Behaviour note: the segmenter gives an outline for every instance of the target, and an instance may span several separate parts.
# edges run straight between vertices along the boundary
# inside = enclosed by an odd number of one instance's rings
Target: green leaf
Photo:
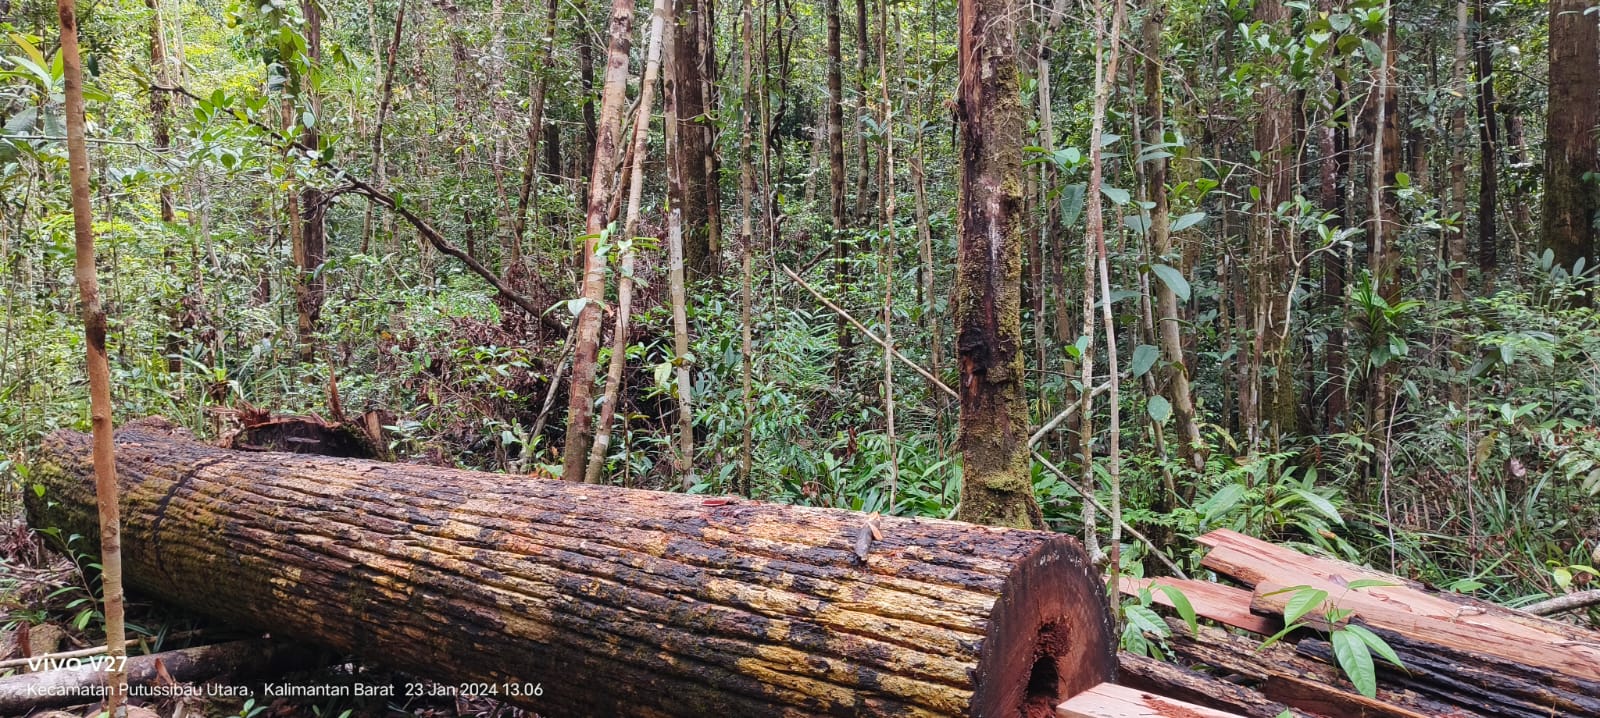
[[[1130,368],[1131,377],[1136,378],[1141,377],[1151,369],[1160,355],[1160,350],[1153,345],[1141,344],[1134,349]]]
[[[1357,690],[1366,697],[1373,698],[1376,694],[1376,673],[1369,648],[1359,635],[1346,629],[1333,632],[1330,639],[1335,655],[1340,666]]]
[[[1404,670],[1405,666],[1397,654],[1382,638],[1363,626],[1354,624],[1349,624],[1343,630],[1354,634],[1360,638],[1369,648],[1387,661]]]
[[[1152,264],[1150,269],[1181,301],[1189,301],[1191,294],[1191,287],[1180,271],[1170,266],[1163,264]]]
[[[1408,173],[1402,172],[1396,172],[1395,176],[1396,186],[1402,189],[1409,188],[1411,185],[1411,179]]]
[[[1147,401],[1147,412],[1151,419],[1159,424],[1164,423],[1171,414],[1171,404],[1165,397],[1158,395],[1150,397]]]
[[[1115,204],[1120,205],[1127,205],[1132,198],[1128,190],[1107,186],[1101,186],[1101,192],[1104,196]]]
[[[1328,597],[1328,591],[1309,587],[1303,587],[1292,595],[1284,608],[1284,619],[1286,623],[1295,623],[1309,612],[1318,608]]]
[[[1208,523],[1213,521],[1229,512],[1239,503],[1246,491],[1246,487],[1239,483],[1232,483],[1220,489],[1197,508],[1204,516]]]
[[[1083,211],[1085,204],[1086,187],[1082,184],[1072,184],[1064,187],[1062,191],[1061,202],[1062,220],[1063,226],[1070,227],[1076,224]]]
[[[1193,212],[1181,216],[1174,221],[1170,227],[1169,231],[1174,233],[1182,231],[1194,226],[1207,218],[1206,212]]]
[[[1382,579],[1369,578],[1367,579],[1359,579],[1346,584],[1350,590],[1358,590],[1363,588],[1401,585],[1395,582]]]
[[[1293,493],[1314,509],[1337,524],[1344,525],[1343,520],[1336,507],[1326,498],[1314,492],[1304,489],[1294,488]]]
[[[1131,605],[1126,607],[1125,614],[1128,624],[1142,631],[1159,636],[1169,635],[1170,631],[1161,617],[1148,607],[1139,605]]]
[[[1154,587],[1162,591],[1172,603],[1174,608],[1184,620],[1192,634],[1198,635],[1198,624],[1197,615],[1193,606],[1181,590],[1173,586],[1158,584]]]

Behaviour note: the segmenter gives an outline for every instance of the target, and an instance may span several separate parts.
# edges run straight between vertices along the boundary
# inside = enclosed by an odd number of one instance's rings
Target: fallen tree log
[[[124,522],[124,559],[129,585],[138,591],[238,625],[270,630],[358,654],[437,681],[484,684],[499,697],[549,715],[767,715],[1045,716],[1071,695],[1110,679],[1116,664],[1103,584],[1076,541],[1060,535],[922,519],[881,518],[863,557],[857,553],[865,521],[858,513],[659,493],[428,467],[290,454],[231,452],[172,436],[151,420],[119,431],[117,452]],[[88,436],[60,431],[46,438],[33,478],[45,493],[27,492],[31,525],[90,533],[95,513]]]
[[[223,675],[245,676],[309,666],[319,653],[301,644],[265,639],[249,639],[130,657],[126,663],[128,680],[137,695],[149,694],[137,688],[154,684],[162,677],[188,683],[204,681]],[[23,715],[35,710],[101,702],[108,694],[106,655],[75,659],[39,660],[45,666],[63,664],[67,667],[0,678],[0,715]]]

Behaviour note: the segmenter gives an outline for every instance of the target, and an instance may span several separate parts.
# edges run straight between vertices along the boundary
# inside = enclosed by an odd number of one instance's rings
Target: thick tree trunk
[[[1109,677],[1114,661],[1103,586],[1076,542],[1060,535],[924,519],[879,519],[879,539],[858,542],[863,518],[854,512],[743,502],[552,481],[507,481],[504,475],[300,455],[234,453],[172,437],[147,424],[120,435],[129,565],[141,591],[217,619],[307,639],[450,683],[479,681],[500,687],[500,697],[550,716],[684,715],[1018,716],[1026,706],[1050,706]],[[46,486],[45,498],[28,496],[32,524],[81,531],[93,525],[88,437],[62,431],[47,439],[35,479]]]
[[[605,82],[587,206],[586,233],[582,240],[584,271],[581,287],[582,306],[577,317],[575,349],[569,392],[568,416],[563,457],[563,480],[582,481],[593,436],[593,394],[605,284],[605,264],[596,252],[601,234],[606,228],[611,195],[615,190],[613,174],[620,143],[621,117],[625,104],[634,2],[630,0],[615,0],[610,19],[610,44],[605,74]]]
[[[712,148],[711,104],[706,92],[705,74],[709,71],[704,62],[707,52],[702,42],[708,34],[710,0],[675,0],[674,24],[665,74],[666,110],[677,124],[678,150],[668,161],[678,164],[677,171],[682,179],[681,187],[673,196],[673,205],[683,210],[685,263],[692,278],[709,276],[715,272],[720,240],[714,226],[713,215],[718,205],[711,196],[717,189],[716,177],[710,172],[714,165],[709,159]]]
[[[113,662],[106,670],[106,682],[112,691],[104,703],[107,714],[117,716],[128,691],[124,624],[123,537],[113,433],[113,408],[106,342],[107,318],[100,296],[91,200],[83,78],[76,11],[74,0],[57,0],[61,45],[58,57],[62,63],[69,184],[74,231],[74,275],[82,304],[92,437],[78,435],[83,473],[75,477],[82,502],[78,535],[99,537],[106,649]]]
[[[1580,258],[1590,268],[1596,266],[1594,218],[1598,198],[1593,180],[1586,176],[1600,170],[1595,131],[1600,118],[1600,33],[1592,0],[1552,0],[1549,6],[1549,56],[1550,78],[1546,137],[1542,248],[1553,252],[1556,265],[1571,269]]]
[[[1023,226],[1021,217],[1023,109],[1018,90],[1019,77],[1016,50],[1018,6],[1014,0],[961,0],[958,5],[959,84],[956,103],[960,138],[960,190],[956,321],[960,403],[959,437],[963,456],[962,519],[986,524],[1043,528],[1042,513],[1032,491],[1027,441],[1029,437],[1022,354],[1021,289]]]

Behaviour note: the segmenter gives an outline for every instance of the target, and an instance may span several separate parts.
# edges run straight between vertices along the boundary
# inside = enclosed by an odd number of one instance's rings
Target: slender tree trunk
[[[650,123],[654,99],[654,89],[660,64],[662,37],[667,10],[667,0],[655,0],[650,27],[646,59],[631,143],[633,159],[629,176],[628,204],[621,246],[621,262],[618,283],[618,300],[607,379],[594,441],[589,456],[584,478],[587,483],[599,483],[609,447],[626,364],[636,251],[633,245],[640,219],[644,178],[643,166],[647,158]]]
[[[1465,263],[1467,259],[1465,236],[1467,203],[1467,154],[1462,150],[1470,144],[1466,127],[1466,99],[1472,90],[1468,85],[1468,42],[1470,10],[1468,0],[1456,0],[1456,26],[1451,85],[1458,94],[1450,115],[1448,132],[1453,146],[1449,168],[1451,192],[1450,211],[1456,218],[1457,224],[1451,228],[1445,246],[1444,260],[1448,270],[1448,295],[1453,302],[1465,300]]]
[[[753,398],[752,297],[752,271],[751,258],[755,236],[752,203],[755,192],[755,169],[751,143],[758,111],[752,57],[755,50],[753,0],[741,0],[741,35],[740,136],[739,151],[740,173],[740,234],[741,284],[740,288],[741,366],[741,409],[743,415],[739,472],[734,492],[747,497],[751,495]]]
[[[1116,573],[1120,567],[1120,548],[1122,529],[1120,462],[1120,361],[1114,321],[1105,226],[1100,216],[1100,198],[1097,190],[1089,208],[1089,234],[1094,240],[1098,262],[1101,313],[1106,342],[1109,390],[1107,399],[1110,416],[1108,426],[1108,469],[1110,488],[1110,546],[1107,566],[1111,572],[1111,583],[1116,583]],[[1113,8],[1110,30],[1104,39],[1109,48],[1102,85],[1097,85],[1096,114],[1102,129],[1106,110],[1106,97],[1117,73],[1122,27],[1126,5],[1125,0],[1111,0]],[[1102,141],[1091,141],[1091,183],[1098,191],[1102,173]],[[1115,226],[1122,226],[1120,210]]]
[[[843,131],[840,9],[838,0],[827,0],[827,37],[828,133],[830,173],[830,210],[834,256],[834,274],[836,288],[843,302],[848,294],[846,284],[848,277],[846,246],[844,234],[847,224],[845,216],[845,173]],[[843,316],[836,317],[836,333],[838,344],[834,373],[835,380],[842,383],[852,342],[852,336]]]
[[[1591,269],[1596,263],[1594,219],[1597,195],[1591,174],[1600,172],[1595,133],[1600,114],[1600,36],[1593,0],[1552,0],[1549,6],[1549,56],[1550,78],[1547,118],[1542,243],[1541,249],[1553,252],[1556,265],[1571,269],[1580,259]]]
[[[398,49],[403,36],[406,5],[406,0],[401,0],[397,6],[393,34],[387,48],[381,80],[379,104],[372,136],[373,156],[373,171],[372,186],[381,191],[385,189],[387,180],[387,158],[384,146],[384,132],[393,98],[393,87]],[[363,252],[367,251],[373,225],[374,204],[367,203],[363,225]],[[385,218],[386,234],[390,234],[392,229]]]
[[[605,280],[605,265],[596,252],[600,236],[606,229],[606,218],[614,185],[612,176],[619,148],[621,117],[625,105],[634,0],[614,0],[610,23],[608,60],[587,206],[586,233],[582,240],[584,267],[581,296],[583,305],[578,314],[563,463],[563,479],[570,481],[583,480],[594,431],[592,392],[595,377]]]
[[[150,58],[153,78],[160,86],[169,87],[173,84],[169,77],[167,56],[160,0],[146,0],[146,7],[151,11],[150,42]],[[170,124],[170,96],[167,92],[153,91],[149,93],[153,150],[163,158],[169,156],[171,147]],[[182,333],[184,328],[182,302],[174,302],[168,329],[164,338],[163,347],[168,373],[176,373],[182,370]],[[162,223],[169,226],[175,222],[174,194],[170,185],[163,183],[158,191],[159,216]],[[174,261],[172,247],[163,248],[163,262],[169,276],[179,276]]]
[[[888,0],[879,0],[878,62],[882,108],[880,125],[883,136],[883,159],[881,165],[885,181],[879,184],[884,200],[883,225],[884,238],[883,259],[884,294],[882,308],[884,351],[882,355],[886,437],[889,465],[889,487],[887,513],[895,513],[899,476],[899,467],[896,434],[894,362],[894,333],[895,219],[897,195],[895,183],[894,158],[894,108],[889,89],[887,44],[888,40]]]
[[[689,356],[689,340],[686,316],[687,301],[685,283],[684,250],[681,209],[673,206],[668,215],[669,257],[669,284],[674,332],[674,375],[677,404],[677,441],[673,467],[680,478],[681,486],[686,490],[695,485],[693,419]]]
[[[1498,266],[1498,252],[1496,226],[1498,163],[1497,108],[1494,95],[1491,42],[1487,36],[1487,13],[1488,3],[1484,0],[1477,0],[1474,9],[1477,32],[1475,52],[1480,159],[1479,199],[1477,212],[1478,230],[1478,262],[1486,285],[1492,285],[1494,273]]]
[[[970,522],[1019,527],[1043,528],[1043,516],[1032,491],[1024,378],[1021,317],[1022,196],[1023,109],[1020,103],[1016,37],[1020,9],[1014,0],[958,0],[958,88],[956,104],[960,138],[960,187],[957,277],[957,349],[960,368],[960,438],[963,461],[962,504],[957,518]]]
[[[529,106],[527,137],[527,148],[513,229],[514,245],[518,250],[527,239],[530,210],[537,214],[537,202],[538,180],[536,167],[541,138],[544,134],[544,111],[549,73],[547,65],[553,60],[558,11],[560,0],[549,0],[546,6],[545,22],[543,28],[543,46],[535,64],[537,75],[534,83]],[[552,171],[558,162],[551,162]],[[546,149],[554,149],[553,143]]]
[[[1203,445],[1196,416],[1180,332],[1181,323],[1176,295],[1166,282],[1154,282],[1157,326],[1156,331],[1162,355],[1166,394],[1172,406],[1178,432],[1179,451],[1187,466],[1197,471],[1204,469]],[[1144,90],[1147,106],[1145,112],[1151,125],[1146,142],[1148,148],[1160,147],[1165,140],[1164,88],[1163,79],[1164,59],[1161,38],[1165,20],[1165,5],[1159,0],[1152,0],[1142,29],[1145,60]],[[1154,204],[1150,212],[1149,232],[1155,261],[1166,262],[1172,248],[1169,202],[1166,189],[1168,161],[1159,157],[1146,163],[1148,200]]]
[[[1396,190],[1396,177],[1400,167],[1400,139],[1396,114],[1397,98],[1395,63],[1397,54],[1394,17],[1387,12],[1388,26],[1382,41],[1382,58],[1378,69],[1374,93],[1377,98],[1371,185],[1372,229],[1369,233],[1369,268],[1377,293],[1392,306],[1399,301],[1398,265],[1399,199]],[[1391,389],[1389,379],[1392,363],[1371,370],[1369,392],[1372,441],[1381,457],[1388,454]],[[1393,6],[1385,2],[1386,10]]]
[[[941,367],[944,363],[942,322],[936,312],[936,268],[933,257],[932,236],[925,189],[926,181],[924,165],[924,135],[919,131],[915,140],[913,155],[908,162],[913,190],[915,220],[918,234],[920,267],[919,274],[923,327],[929,334],[929,371],[936,377],[941,376]]]
[[[295,287],[299,352],[302,361],[311,361],[315,352],[315,332],[319,329],[322,306],[326,290],[326,281],[320,272],[326,257],[325,210],[321,190],[308,183],[301,188],[298,203],[300,231],[291,236],[296,240],[292,252],[298,274]],[[313,120],[309,125],[302,122],[300,142],[305,147],[317,148],[320,141],[320,127],[323,122],[321,97],[308,78],[301,78],[297,89]],[[304,0],[302,6],[305,17],[305,35],[308,59],[314,67],[320,67],[322,13],[319,5],[310,0]]]
[[[89,382],[95,491],[99,524],[100,558],[107,653],[111,660],[106,681],[111,690],[104,707],[108,715],[119,716],[127,695],[127,685],[120,517],[113,431],[113,415],[108,358],[106,351],[107,320],[99,295],[91,201],[82,70],[74,0],[57,0],[61,47],[70,190],[75,240],[74,274],[80,293],[85,333],[87,373]]]
[[[494,230],[500,251],[499,261],[500,273],[505,276],[521,258],[519,240],[513,231],[512,204],[506,188],[505,168],[509,153],[507,134],[510,130],[512,116],[505,85],[506,76],[510,66],[506,43],[504,0],[491,0],[490,24],[491,38],[487,59],[487,89],[493,114],[491,167],[496,197],[496,206]]]
[[[853,128],[856,157],[855,205],[853,217],[856,222],[866,222],[870,219],[867,215],[868,202],[870,194],[869,183],[870,164],[868,142],[865,130],[865,118],[868,114],[866,80],[869,48],[867,34],[867,19],[866,0],[855,0],[855,33],[857,49],[857,58],[855,80],[856,101]]]

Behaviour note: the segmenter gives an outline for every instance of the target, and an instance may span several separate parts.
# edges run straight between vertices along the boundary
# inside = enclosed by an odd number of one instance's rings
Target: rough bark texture
[[[1241,419],[1253,450],[1263,435],[1258,433],[1264,421],[1268,439],[1294,430],[1298,403],[1285,308],[1290,301],[1294,234],[1275,213],[1279,204],[1294,200],[1294,103],[1284,88],[1283,60],[1268,63],[1276,70],[1265,75],[1258,91],[1260,107],[1255,125],[1255,150],[1260,153],[1258,185],[1261,194],[1250,216],[1250,309],[1254,339],[1249,365],[1250,378],[1241,387]],[[1289,10],[1280,0],[1261,0],[1256,4],[1254,19],[1277,32],[1288,31]]]
[[[673,204],[682,210],[685,235],[685,261],[691,278],[708,276],[715,271],[719,240],[713,233],[712,214],[717,205],[711,197],[717,186],[708,158],[712,150],[712,127],[708,114],[710,103],[706,93],[703,40],[710,20],[706,5],[710,0],[676,0],[671,46],[671,59],[666,66],[666,109],[676,119],[679,151],[668,160],[676,163],[683,182],[680,191],[673,196]]]
[[[544,695],[510,698],[545,715],[774,716],[816,715],[1017,716],[1025,704],[1060,700],[1109,678],[1114,662],[1103,587],[1078,545],[1066,536],[934,520],[881,518],[879,539],[858,557],[859,513],[743,502],[553,481],[510,482],[498,474],[287,454],[242,454],[174,438],[152,421],[119,436],[130,573],[144,592],[222,620],[313,640],[440,680],[515,684],[541,681]],[[48,490],[28,505],[32,525],[78,530],[93,524],[88,437],[60,431],[46,439],[36,477]]]
[[[313,359],[315,334],[319,328],[322,308],[326,293],[326,281],[320,270],[326,259],[325,205],[321,189],[308,183],[301,187],[298,200],[299,217],[290,219],[301,223],[300,230],[293,234],[292,256],[298,273],[295,285],[297,316],[297,332],[302,362]],[[319,126],[323,123],[321,98],[306,77],[298,79],[300,98],[315,120],[314,124],[302,127],[299,143],[305,148],[318,148],[320,141]],[[320,65],[322,15],[319,4],[309,1],[301,3],[306,20],[304,29],[308,59],[314,65]]]
[[[961,406],[959,433],[963,459],[962,519],[976,522],[1019,527],[1043,527],[1042,513],[1032,493],[1027,445],[1029,435],[1021,341],[1020,293],[1023,233],[1019,213],[1022,203],[1023,108],[1019,92],[1015,33],[1019,9],[1013,0],[961,0],[958,10],[959,85],[957,99],[961,164],[956,314]]]
[[[1569,269],[1581,258],[1591,268],[1596,261],[1594,219],[1597,195],[1595,181],[1584,176],[1600,170],[1595,131],[1600,118],[1600,25],[1591,11],[1593,0],[1551,0],[1549,7],[1549,56],[1550,78],[1546,139],[1542,247],[1553,252],[1556,264]]]
[[[575,350],[569,394],[568,418],[563,459],[563,480],[583,481],[589,451],[593,438],[593,387],[596,371],[605,277],[604,261],[596,253],[600,235],[606,228],[611,196],[615,189],[613,176],[621,138],[621,117],[625,104],[634,2],[630,0],[615,0],[611,14],[608,52],[600,117],[588,198],[585,235],[582,248],[584,265],[581,293],[584,303],[577,317]]]
[[[1486,29],[1488,3],[1484,0],[1476,0],[1473,10],[1473,18],[1476,26],[1475,55],[1480,162],[1479,193],[1477,213],[1478,229],[1478,263],[1486,284],[1492,284],[1493,274],[1498,264],[1498,251],[1495,214],[1498,200],[1498,151],[1497,109],[1493,84],[1492,41]]]

